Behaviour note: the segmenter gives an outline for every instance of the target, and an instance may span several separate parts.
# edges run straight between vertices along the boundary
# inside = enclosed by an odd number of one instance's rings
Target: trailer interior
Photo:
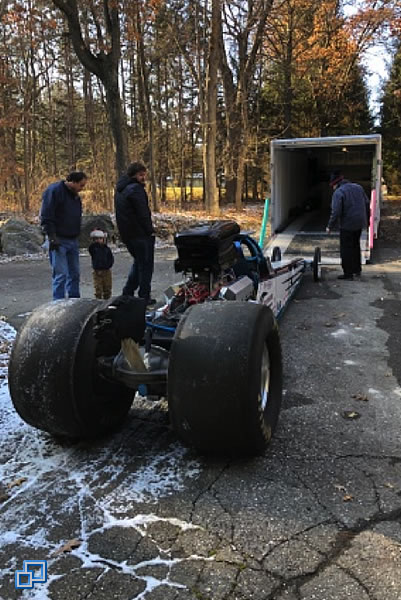
[[[376,190],[378,199],[380,194],[380,187],[381,139],[379,135],[349,136],[338,138],[314,138],[279,140],[273,140],[271,157],[272,173],[272,234],[286,232],[289,243],[284,250],[286,254],[310,255],[315,246],[320,246],[325,256],[339,256],[339,240],[337,235],[328,236],[325,232],[330,213],[332,190],[328,184],[330,173],[335,170],[341,171],[345,178],[360,184],[370,199],[372,190]]]

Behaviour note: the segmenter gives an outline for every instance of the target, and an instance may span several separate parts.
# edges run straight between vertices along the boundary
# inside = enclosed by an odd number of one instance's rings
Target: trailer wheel
[[[315,282],[319,281],[321,278],[321,251],[320,247],[316,247],[314,251],[314,256],[312,264],[313,274],[313,278]]]
[[[9,383],[11,397],[15,408],[24,421],[37,428],[55,435],[77,438],[86,438],[98,436],[120,424],[130,408],[134,392],[119,383],[101,379],[96,366],[97,346],[93,331],[95,313],[107,304],[98,300],[76,299],[49,303],[38,307],[25,322],[14,343],[9,366]]]
[[[282,256],[280,247],[276,246],[272,249],[271,262],[281,261]]]
[[[168,373],[168,399],[171,422],[178,436],[186,443],[194,446],[202,453],[257,454],[262,452],[270,440],[277,423],[282,399],[282,361],[278,327],[271,310],[267,306],[251,303],[229,301],[204,303],[191,307],[179,324],[172,343]]]

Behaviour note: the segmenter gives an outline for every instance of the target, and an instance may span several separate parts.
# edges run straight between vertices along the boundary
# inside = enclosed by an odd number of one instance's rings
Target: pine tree
[[[399,42],[395,52],[390,72],[389,78],[384,87],[382,99],[381,118],[380,130],[383,136],[383,141],[384,177],[389,189],[392,193],[399,193],[401,190],[401,43]]]

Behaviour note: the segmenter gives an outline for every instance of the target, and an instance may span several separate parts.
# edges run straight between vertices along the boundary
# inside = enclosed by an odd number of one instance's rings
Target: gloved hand
[[[56,252],[59,248],[60,247],[60,243],[56,236],[51,236],[53,237],[49,237],[49,251],[56,250]]]

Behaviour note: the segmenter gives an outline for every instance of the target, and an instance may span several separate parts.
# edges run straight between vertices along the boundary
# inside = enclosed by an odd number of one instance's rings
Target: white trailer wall
[[[323,227],[329,217],[332,192],[328,185],[329,173],[334,170],[341,170],[347,179],[362,184],[369,198],[372,189],[376,190],[377,207],[375,234],[380,214],[381,166],[381,135],[369,135],[367,136],[347,136],[328,138],[305,138],[271,141],[271,222],[273,234],[281,231],[304,212],[309,210],[320,211],[320,219]]]
[[[285,225],[290,219],[290,212],[297,206],[297,202],[307,194],[307,181],[305,175],[307,168],[307,157],[305,153],[300,153],[290,152],[285,149],[278,148],[275,152],[274,160],[275,167],[272,173],[272,199],[272,210],[274,213],[274,221],[279,227]],[[275,198],[278,202],[273,202]]]

